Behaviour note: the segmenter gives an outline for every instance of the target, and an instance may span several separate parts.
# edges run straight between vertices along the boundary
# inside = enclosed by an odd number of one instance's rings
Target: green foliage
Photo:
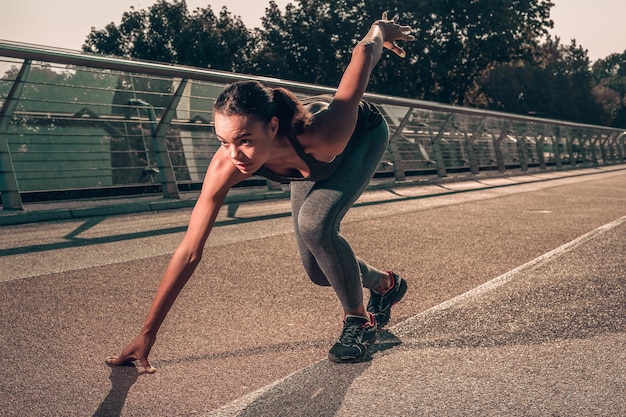
[[[371,78],[368,91],[384,94],[564,119],[580,122],[626,125],[626,54],[616,54],[595,63],[592,70],[586,51],[574,42],[567,47],[547,35],[551,26],[550,11],[554,4],[548,0],[295,0],[282,10],[270,0],[260,28],[247,29],[239,17],[232,15],[225,7],[216,16],[209,6],[189,12],[184,0],[160,0],[145,11],[132,9],[123,14],[120,24],[111,23],[101,30],[92,30],[83,46],[85,51],[109,54],[259,75],[335,87],[350,59],[351,50],[382,12],[399,13],[401,23],[412,26],[416,40],[405,45],[408,55],[404,60],[386,52]]]
[[[527,114],[556,119],[585,123],[597,124],[602,122],[601,109],[597,103],[592,91],[593,83],[589,59],[585,51],[573,41],[569,46],[561,45],[559,39],[548,38],[545,43],[534,48],[533,56],[501,64],[483,74],[479,82],[485,105],[490,109],[522,114]]]
[[[553,5],[550,1],[536,0],[426,0],[418,2],[405,1],[400,7],[404,10],[410,10],[409,21],[417,30],[417,45],[411,48],[417,59],[415,63],[415,75],[421,81],[413,95],[424,99],[454,104],[466,104],[467,99],[466,95],[471,91],[476,77],[492,65],[526,57],[541,38],[553,24],[549,17],[549,10]]]
[[[317,0],[301,1],[299,7],[289,4],[283,14],[272,0],[262,23],[262,28],[255,32],[256,47],[245,70],[251,73],[317,84],[336,86],[350,58],[350,52],[357,39],[358,34],[363,32],[363,17],[350,12],[346,0],[333,2]],[[371,24],[371,19],[367,18],[368,24]]]
[[[424,0],[420,1],[344,0],[301,0],[288,4],[283,13],[272,0],[262,20],[262,27],[249,32],[237,17],[233,17],[224,8],[217,19],[209,7],[189,13],[184,1],[175,0],[171,2],[160,0],[149,9],[125,13],[119,26],[110,23],[103,30],[91,32],[84,46],[84,50],[235,71],[324,85],[336,86],[350,58],[351,49],[383,11],[400,14],[402,23],[415,28],[416,41],[407,45],[409,58],[403,60],[393,56],[382,60],[371,80],[370,91],[463,105],[476,77],[493,64],[526,56],[552,25],[548,15],[553,3],[545,0]]]
[[[614,53],[605,58],[594,62],[592,69],[592,73],[595,85],[594,92],[597,101],[603,109],[605,117],[604,123],[614,127],[626,128],[626,51],[620,54]]]
[[[245,51],[251,40],[251,35],[239,17],[234,16],[224,8],[217,17],[209,6],[189,12],[184,0],[165,1],[159,0],[147,10],[134,10],[124,13],[120,24],[109,23],[103,30],[92,30],[83,46],[83,51],[129,57],[230,71],[236,70],[239,60],[243,58],[241,51]]]
[[[415,30],[416,41],[406,45],[409,55],[405,61],[394,56],[381,61],[372,78],[369,89],[374,92],[425,99],[456,104],[464,104],[466,94],[470,90],[477,75],[496,62],[506,62],[514,58],[525,56],[552,24],[549,17],[550,2],[533,0],[502,1],[486,0],[454,0],[392,1],[300,0],[298,6],[288,5],[283,15],[272,1],[261,28],[255,35],[258,47],[252,56],[246,71],[275,77],[335,86],[349,60],[352,47],[384,10],[400,14],[402,23],[412,26]]]

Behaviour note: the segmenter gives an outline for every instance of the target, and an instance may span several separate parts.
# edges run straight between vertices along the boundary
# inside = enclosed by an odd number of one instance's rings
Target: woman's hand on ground
[[[124,348],[119,356],[113,356],[106,358],[106,363],[110,365],[119,366],[127,365],[134,361],[139,361],[147,373],[153,373],[157,371],[149,362],[148,358],[150,351],[156,340],[156,338],[154,337],[139,335]]]

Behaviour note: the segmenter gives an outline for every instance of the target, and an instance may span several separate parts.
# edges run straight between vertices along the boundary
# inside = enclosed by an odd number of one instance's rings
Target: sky
[[[98,30],[110,23],[119,24],[123,13],[130,10],[132,5],[137,9],[147,9],[153,4],[153,0],[2,0],[0,4],[0,40],[7,40],[51,47],[79,50],[93,26]],[[577,44],[588,50],[588,55],[591,61],[607,57],[611,53],[622,53],[626,48],[626,26],[622,23],[626,12],[626,0],[552,0],[555,5],[550,12],[555,25],[552,34],[561,38],[561,43],[568,45],[572,39],[576,39]],[[216,14],[225,5],[232,14],[240,16],[248,28],[260,27],[260,18],[269,4],[269,0],[187,0],[187,5],[190,10],[209,5]],[[292,0],[275,0],[281,11]]]

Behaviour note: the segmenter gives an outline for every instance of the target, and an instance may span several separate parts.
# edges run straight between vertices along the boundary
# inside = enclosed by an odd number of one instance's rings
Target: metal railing
[[[23,197],[59,193],[72,197],[88,191],[93,195],[113,195],[123,193],[162,192],[165,198],[179,198],[181,190],[198,188],[211,158],[218,147],[212,124],[212,103],[225,85],[238,80],[255,78],[276,86],[284,86],[302,96],[332,93],[332,88],[210,70],[89,54],[4,41],[0,41],[0,159],[0,191],[3,209],[23,209]],[[391,143],[377,171],[377,176],[388,176],[404,182],[408,176],[432,174],[444,177],[453,172],[478,173],[488,171],[565,169],[624,163],[626,151],[624,130],[488,111],[367,93],[366,97],[382,109],[390,127]],[[247,185],[259,184],[276,185],[254,178]]]

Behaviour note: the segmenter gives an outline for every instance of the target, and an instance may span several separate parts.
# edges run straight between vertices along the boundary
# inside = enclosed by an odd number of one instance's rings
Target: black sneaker
[[[389,322],[391,307],[399,302],[405,294],[407,290],[407,286],[406,281],[393,272],[389,271],[389,275],[393,278],[393,286],[382,294],[372,290],[370,290],[370,298],[367,307],[367,311],[371,313],[375,316],[376,322],[379,330]]]
[[[363,361],[368,355],[368,348],[375,342],[377,330],[374,317],[370,315],[371,321],[364,317],[351,315],[347,315],[345,319],[342,333],[337,342],[333,345],[328,354],[329,360],[333,362],[342,363],[353,363]]]

